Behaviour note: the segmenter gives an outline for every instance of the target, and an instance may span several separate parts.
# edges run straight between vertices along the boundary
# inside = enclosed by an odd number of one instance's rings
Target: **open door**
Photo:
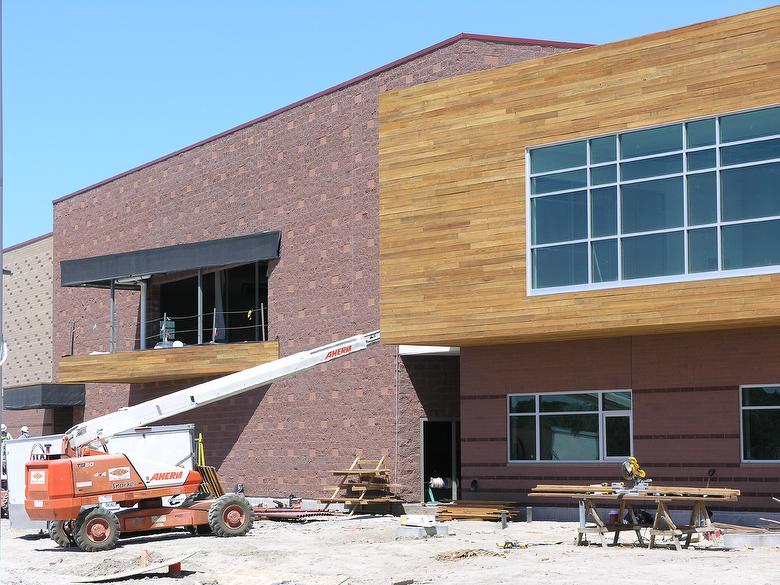
[[[431,502],[431,493],[436,501],[447,501],[459,499],[460,439],[459,421],[452,419],[422,419],[421,465],[422,477],[422,502]],[[431,478],[440,478],[444,480],[443,486],[438,482],[431,486]]]

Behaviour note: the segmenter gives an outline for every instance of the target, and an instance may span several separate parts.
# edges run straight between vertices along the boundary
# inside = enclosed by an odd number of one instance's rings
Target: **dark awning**
[[[108,286],[111,280],[132,278],[158,274],[180,272],[203,268],[234,265],[279,258],[281,231],[270,231],[251,235],[147,249],[129,252],[72,260],[61,261],[61,286]]]
[[[76,406],[83,406],[85,402],[85,384],[49,384],[45,383],[6,389],[3,394],[3,405],[6,410],[22,410],[46,408],[54,408]]]

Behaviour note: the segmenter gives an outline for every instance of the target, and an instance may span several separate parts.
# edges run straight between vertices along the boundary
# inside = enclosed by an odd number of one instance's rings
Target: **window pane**
[[[543,288],[588,283],[587,243],[547,247],[533,250],[533,288]]]
[[[509,424],[510,438],[510,460],[536,460],[536,416],[510,416]]]
[[[531,178],[531,194],[539,194],[574,189],[578,189],[586,187],[587,182],[586,175],[586,169],[557,173]]]
[[[598,414],[576,414],[574,415],[545,415],[540,418],[540,443],[541,451],[540,455],[542,460],[580,461],[599,460],[599,431]]]
[[[614,281],[618,279],[618,266],[617,243],[616,239],[600,240],[592,243],[592,257],[591,261],[592,269],[592,282],[601,282]]]
[[[780,134],[780,107],[755,111],[720,117],[720,124],[721,142],[735,141],[776,134]]]
[[[780,407],[780,385],[773,387],[742,388],[742,406],[776,406]]]
[[[620,135],[621,151],[622,158],[630,158],[649,155],[678,150],[682,149],[682,128],[680,124],[627,133]]]
[[[616,182],[616,165],[607,165],[605,166],[595,167],[591,169],[591,184],[596,185],[612,183]]]
[[[535,395],[526,395],[524,396],[510,396],[510,413],[535,413],[536,411]]]
[[[617,234],[617,187],[607,187],[605,188],[595,189],[591,190],[591,233],[592,237],[599,237]]]
[[[604,418],[605,446],[605,457],[627,457],[631,455],[630,450],[630,420],[628,416],[610,416]]]
[[[718,269],[717,235],[716,228],[704,228],[706,229],[689,230],[689,272],[694,273],[714,271]]]
[[[724,226],[722,229],[723,269],[745,268],[775,265],[780,264],[780,220]]]
[[[590,140],[590,163],[595,164],[612,161],[616,160],[616,135],[604,137]]]
[[[682,154],[668,156],[648,159],[631,162],[621,164],[621,179],[625,181],[630,180],[667,175],[682,172]]]
[[[713,172],[692,175],[687,178],[688,183],[687,187],[688,191],[688,221],[690,225],[699,225],[717,222],[717,195],[716,174]]]
[[[672,232],[670,233],[657,234],[628,238],[624,238],[622,242],[623,252],[623,278],[628,279],[680,274],[684,273],[683,232]]]
[[[714,168],[716,159],[714,149],[707,149],[709,150],[695,151],[687,154],[687,167],[689,171],[693,171]]]
[[[721,165],[732,165],[771,159],[780,158],[780,139],[775,139],[749,143],[721,148]]]
[[[599,411],[598,393],[576,393],[574,394],[544,394],[540,395],[540,412],[548,412]]]
[[[556,195],[532,199],[532,228],[534,244],[541,244],[587,238],[587,206],[586,191]]]
[[[621,190],[622,194],[622,233],[628,233],[657,230],[683,226],[683,190],[682,177],[675,177],[632,184],[622,186]]]
[[[536,173],[552,171],[562,169],[577,167],[586,165],[586,141],[577,142],[554,146],[533,149],[530,154],[531,162],[531,173]]]
[[[726,221],[780,215],[780,163],[767,164],[721,171],[722,181],[722,219]]]
[[[632,397],[631,392],[626,391],[624,392],[608,392],[603,394],[603,409],[608,411],[623,410],[631,410],[632,402]]]
[[[715,144],[715,118],[710,119],[694,121],[687,124],[687,144],[688,148],[693,148]]]
[[[769,409],[767,410],[743,410],[743,455],[745,460],[780,460],[780,434],[778,430],[780,426],[780,409]]]

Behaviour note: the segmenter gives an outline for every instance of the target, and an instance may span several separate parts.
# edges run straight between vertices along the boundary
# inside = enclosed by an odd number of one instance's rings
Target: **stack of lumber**
[[[461,520],[472,520],[501,521],[501,512],[506,512],[507,520],[521,520],[521,510],[525,506],[517,502],[495,501],[458,501],[451,504],[439,504],[439,511],[436,516],[436,521]]]
[[[389,482],[389,470],[386,466],[386,461],[384,456],[377,460],[370,460],[355,458],[349,468],[329,471],[335,476],[339,477],[337,484],[323,487],[326,490],[332,492],[330,496],[319,500],[326,504],[325,509],[332,503],[341,503],[351,506],[353,512],[358,508],[369,505],[388,504],[403,501],[392,492],[393,488],[400,487],[400,484],[394,484]]]

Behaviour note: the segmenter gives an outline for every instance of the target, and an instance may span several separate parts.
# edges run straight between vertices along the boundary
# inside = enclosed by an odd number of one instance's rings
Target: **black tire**
[[[110,511],[100,506],[82,511],[76,519],[73,537],[78,547],[82,550],[88,552],[94,552],[115,549],[120,533],[120,524],[118,518]]]
[[[220,537],[244,536],[251,528],[253,523],[253,513],[251,505],[245,497],[237,494],[226,494],[215,500],[210,507],[208,515],[209,525],[213,534]]]
[[[58,545],[62,547],[70,547],[74,545],[70,532],[71,532],[72,522],[70,521],[54,520],[56,521],[50,521],[48,525],[48,530],[50,538]]]

